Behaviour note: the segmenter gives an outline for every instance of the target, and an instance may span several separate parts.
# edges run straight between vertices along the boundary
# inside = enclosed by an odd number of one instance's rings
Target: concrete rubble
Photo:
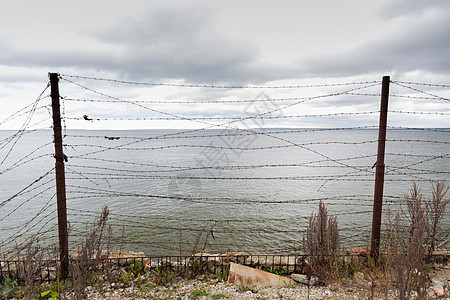
[[[296,274],[294,273],[290,275],[290,277],[291,279],[297,282],[305,285],[316,286],[320,283],[318,278],[314,276],[312,276],[308,281],[307,275],[301,274]]]
[[[297,283],[292,279],[267,272],[257,269],[242,265],[230,262],[230,267],[228,279],[228,283],[251,285],[259,287],[284,287],[293,286]]]

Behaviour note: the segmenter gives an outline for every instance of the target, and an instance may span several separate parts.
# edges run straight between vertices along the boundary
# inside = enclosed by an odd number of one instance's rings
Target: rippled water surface
[[[109,209],[113,235],[112,247],[146,251],[147,255],[184,253],[205,246],[208,251],[244,250],[255,252],[291,252],[299,247],[311,213],[317,209],[319,199],[324,200],[331,215],[337,215],[343,243],[347,247],[369,245],[373,194],[378,134],[376,130],[326,130],[320,131],[274,130],[248,132],[212,130],[187,133],[171,130],[101,131],[70,130],[66,132],[64,151],[68,158],[66,166],[67,201],[71,248],[75,247],[75,241],[81,237],[87,226],[106,204]],[[8,155],[9,146],[0,150],[2,159],[0,183],[0,224],[2,248],[13,247],[15,239],[36,235],[43,241],[50,241],[56,237],[56,203],[53,168],[54,164],[51,130],[25,133]],[[395,210],[414,179],[421,186],[426,198],[431,197],[431,180],[449,179],[450,161],[449,152],[450,132],[423,130],[389,130],[386,148],[386,172],[384,217],[390,208]],[[10,136],[13,131],[0,131],[0,140]],[[450,218],[447,213],[442,224],[448,228]],[[111,140],[104,136],[121,138]]]

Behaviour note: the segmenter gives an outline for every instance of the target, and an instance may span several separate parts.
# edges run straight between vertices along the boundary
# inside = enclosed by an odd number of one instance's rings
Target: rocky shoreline
[[[119,288],[109,287],[102,289],[91,287],[88,288],[87,299],[178,299],[182,300],[195,299],[308,299],[308,294],[310,299],[359,299],[366,298],[366,295],[361,291],[346,290],[342,288],[322,287],[308,287],[304,285],[297,285],[293,287],[269,287],[259,288],[248,285],[237,285],[220,282],[214,280],[210,281],[197,280],[182,280],[172,285],[166,287],[158,286],[147,289],[129,287],[127,288]]]
[[[297,280],[291,273],[291,278],[300,283],[294,284],[287,277],[283,287],[279,286],[271,287],[259,285],[246,281],[234,281],[229,275],[227,283],[223,265],[234,265],[233,261],[253,264],[259,272],[263,271],[264,264],[283,266],[289,273],[302,270],[292,267],[303,262],[296,257],[267,255],[252,255],[245,253],[232,253],[217,255],[203,253],[192,257],[184,261],[173,261],[166,259],[153,260],[149,258],[143,259],[143,254],[130,251],[123,251],[119,253],[112,252],[108,258],[114,259],[115,263],[110,268],[109,278],[104,275],[96,274],[95,282],[87,286],[82,293],[85,298],[90,299],[398,299],[393,291],[385,291],[361,272],[355,272],[353,278],[340,283],[326,286],[307,286],[304,280],[298,280],[302,275],[297,274]],[[450,285],[450,266],[445,263],[441,264],[435,264],[429,274],[430,286],[427,291],[430,299],[450,299],[450,295],[447,290]],[[155,271],[179,267],[182,263],[195,269],[195,265],[202,262],[206,268],[211,266],[211,270],[205,269],[206,273],[197,272],[192,276],[167,278],[176,273],[159,274]],[[47,267],[40,276],[43,280],[56,276],[56,267]],[[69,299],[76,299],[72,291],[63,293]],[[140,266],[140,270],[133,270],[132,266]],[[99,264],[103,264],[107,262],[102,258]],[[158,277],[167,281],[157,281]],[[313,280],[308,282],[314,285]]]
[[[181,279],[171,285],[163,286],[153,285],[136,287],[132,285],[125,288],[114,284],[102,287],[87,287],[87,299],[178,299],[182,300],[195,299],[338,299],[342,300],[351,299],[398,299],[393,291],[381,292],[371,288],[371,283],[363,278],[356,276],[352,281],[342,285],[314,286],[309,287],[303,284],[296,284],[295,286],[283,287],[259,287],[248,284],[247,285],[230,283],[221,280],[213,279],[209,279],[204,276],[199,276],[198,278],[189,280]],[[435,267],[431,273],[431,285],[428,290],[429,299],[450,299],[450,296],[447,289],[450,283],[450,266],[445,266]],[[418,299],[415,293],[411,299]]]
[[[253,286],[229,284],[225,282],[219,282],[216,280],[181,280],[172,285],[166,286],[158,286],[146,288],[137,288],[133,287],[121,288],[112,286],[103,288],[93,287],[88,287],[87,299],[178,299],[182,300],[197,299],[304,299],[338,299],[342,300],[353,299],[370,299],[371,293],[369,288],[360,286],[355,284],[347,286],[316,286],[308,288],[306,285],[298,284],[293,287],[270,287],[258,288]],[[372,299],[399,299],[391,292],[387,293],[387,298],[385,294],[375,294]],[[434,287],[430,287],[428,293],[431,299],[450,299],[449,295],[442,297],[437,297]],[[450,277],[446,277],[447,283],[450,282]]]

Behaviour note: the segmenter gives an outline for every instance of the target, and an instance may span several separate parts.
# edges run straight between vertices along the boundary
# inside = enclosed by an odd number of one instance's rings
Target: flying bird
[[[105,136],[105,139],[112,140],[118,140],[121,138],[119,137],[115,137]]]
[[[84,120],[92,121],[92,118],[90,118],[86,115],[83,115]]]

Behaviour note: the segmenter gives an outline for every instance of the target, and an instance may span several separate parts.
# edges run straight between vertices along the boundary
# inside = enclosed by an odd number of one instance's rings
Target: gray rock
[[[432,283],[431,286],[434,287],[443,287],[444,285],[444,283],[435,279],[432,279]]]
[[[56,281],[57,279],[57,271],[55,267],[49,267],[41,271],[41,277],[43,280]]]
[[[307,275],[301,274],[296,274],[294,273],[290,275],[290,278],[299,283],[301,283],[307,285],[308,283]],[[319,285],[319,280],[317,277],[313,276],[312,276],[309,282],[310,287],[311,286],[315,286]]]

